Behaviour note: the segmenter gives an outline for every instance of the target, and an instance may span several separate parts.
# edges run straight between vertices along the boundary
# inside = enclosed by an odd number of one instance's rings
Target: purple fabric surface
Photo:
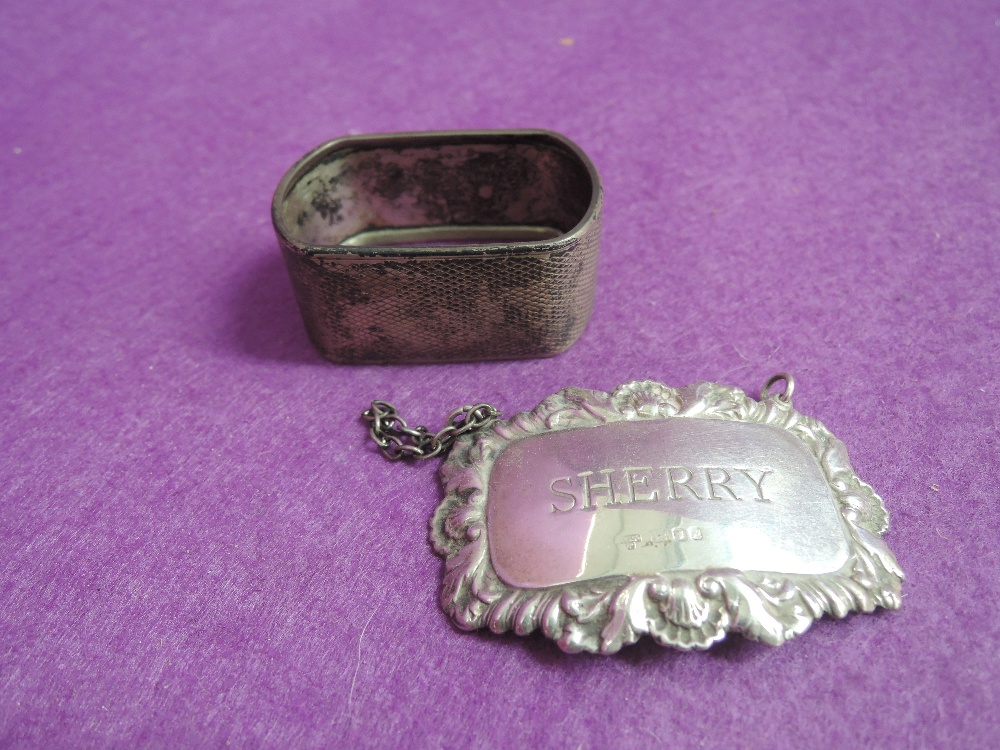
[[[1000,10],[995,3],[596,3],[500,3],[481,10],[459,2],[33,3],[17,0],[0,5],[0,404],[0,745],[7,747],[270,747],[381,746],[727,747],[990,746],[998,742],[998,473],[1000,157]],[[513,415],[569,384],[607,390],[630,379],[728,382],[755,393],[767,376],[784,368],[798,376],[797,408],[824,421],[849,447],[856,470],[883,495],[892,517],[887,539],[907,574],[902,610],[824,621],[778,650],[736,637],[706,653],[682,654],[643,642],[613,657],[567,656],[543,638],[459,633],[436,605],[442,565],[427,542],[427,522],[441,495],[433,465],[390,465],[371,448],[358,414],[372,398],[385,398],[429,425],[459,404],[482,398]],[[591,325],[570,352],[551,360],[421,367],[341,367],[321,361],[306,339],[268,221],[270,194],[285,169],[309,147],[346,132],[543,126],[569,135],[592,156],[603,176],[607,206],[598,295]]]

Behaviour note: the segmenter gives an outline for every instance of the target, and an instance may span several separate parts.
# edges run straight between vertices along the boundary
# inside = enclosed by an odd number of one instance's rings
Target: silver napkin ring
[[[592,312],[601,228],[602,191],[597,170],[581,149],[564,136],[540,130],[436,132],[353,136],[332,140],[309,152],[284,175],[273,197],[272,218],[308,334],[323,356],[338,363],[386,363],[491,360],[550,356],[566,350],[583,332]]]

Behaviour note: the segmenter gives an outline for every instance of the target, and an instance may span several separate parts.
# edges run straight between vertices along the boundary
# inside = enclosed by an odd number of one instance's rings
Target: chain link
[[[362,413],[362,418],[371,425],[369,431],[372,438],[380,447],[383,454],[392,461],[406,458],[428,459],[444,453],[459,436],[487,427],[501,416],[499,411],[489,404],[481,403],[456,409],[448,417],[446,426],[435,434],[422,425],[411,429],[392,404],[384,401],[372,401],[369,409]]]

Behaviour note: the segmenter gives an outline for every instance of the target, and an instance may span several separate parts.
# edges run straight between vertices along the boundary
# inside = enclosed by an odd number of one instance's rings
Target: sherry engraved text
[[[581,472],[573,476],[558,477],[549,483],[550,493],[558,499],[550,504],[552,512],[569,512],[575,509],[589,511],[602,507],[618,507],[627,505],[665,501],[744,501],[748,499],[763,503],[770,503],[764,488],[765,481],[775,472],[771,469],[756,469],[710,466],[665,466],[628,467]]]

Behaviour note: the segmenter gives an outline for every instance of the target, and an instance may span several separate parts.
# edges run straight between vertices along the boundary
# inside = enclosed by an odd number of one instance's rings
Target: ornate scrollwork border
[[[615,652],[647,633],[661,644],[686,649],[705,649],[732,631],[775,646],[802,633],[824,613],[841,618],[853,611],[871,612],[877,607],[898,609],[903,572],[880,536],[888,529],[888,517],[881,498],[852,471],[845,446],[817,420],[798,413],[788,402],[774,396],[758,403],[737,388],[702,382],[678,390],[653,381],[632,381],[608,393],[571,387],[545,399],[536,408],[457,441],[440,472],[446,495],[432,518],[430,536],[435,549],[446,560],[440,603],[459,627],[469,630],[486,627],[497,633],[512,630],[522,636],[539,628],[565,651]],[[539,589],[520,589],[506,585],[494,571],[489,554],[486,521],[487,486],[493,461],[509,443],[531,435],[619,421],[675,418],[720,419],[764,424],[783,429],[800,439],[817,459],[834,493],[850,534],[848,562],[837,573],[820,575],[788,575],[718,569],[637,577],[612,577]]]

